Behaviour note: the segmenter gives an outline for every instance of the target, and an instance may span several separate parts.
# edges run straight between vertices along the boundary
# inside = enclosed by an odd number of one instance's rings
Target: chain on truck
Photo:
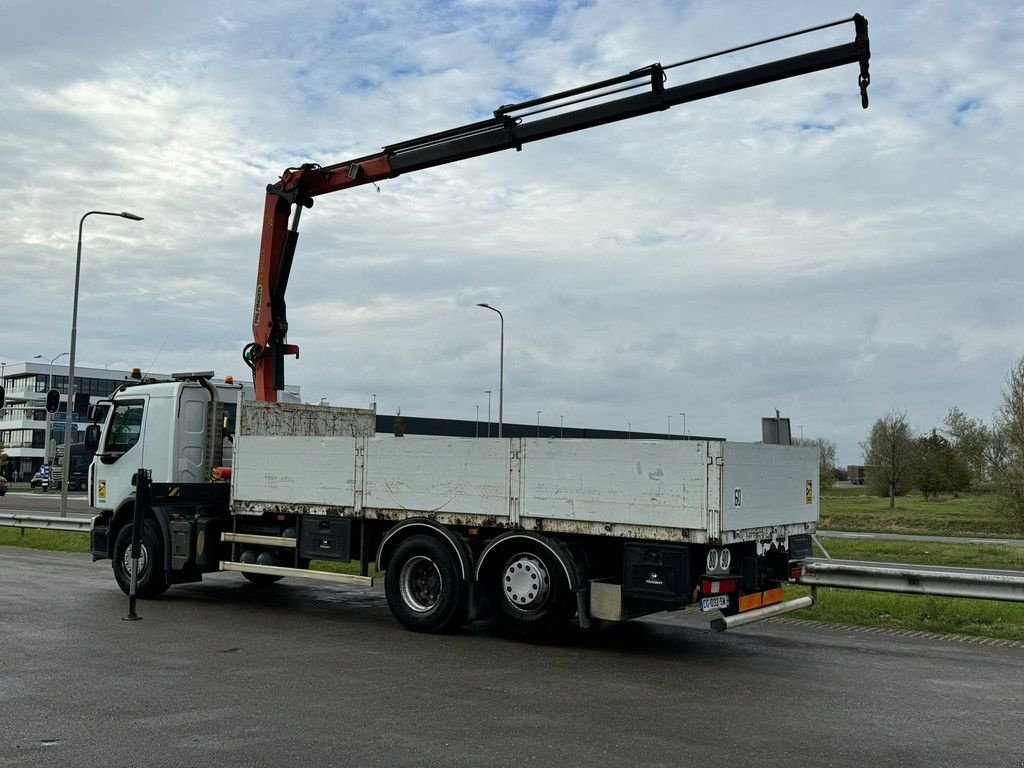
[[[95,454],[89,476],[90,504],[97,510],[90,539],[94,559],[112,559],[115,580],[128,593],[136,484],[145,485],[136,589],[142,597],[159,595],[171,585],[202,581],[204,574],[235,570],[257,585],[287,577],[370,585],[369,562],[382,571],[388,605],[400,623],[411,630],[441,633],[488,614],[516,633],[536,636],[575,622],[586,629],[596,619],[616,621],[695,605],[715,616],[716,629],[807,606],[811,597],[783,602],[783,585],[799,577],[818,515],[818,461],[816,448],[706,440],[598,440],[523,438],[441,438],[377,434],[375,409],[337,408],[286,402],[283,361],[300,350],[287,342],[285,292],[297,243],[300,215],[318,196],[662,110],[673,106],[848,64],[858,64],[862,106],[867,107],[869,46],[866,18],[858,16],[670,65],[654,64],[614,78],[500,108],[485,120],[384,147],[383,152],[327,166],[309,164],[289,169],[267,189],[253,319],[253,340],[242,353],[253,374],[254,387],[214,381],[212,372],[178,374],[169,382],[137,382],[120,387],[87,430],[86,443]],[[678,85],[668,85],[669,72],[681,65],[851,22],[853,41]],[[316,561],[353,562],[362,564],[359,575],[310,568]]]

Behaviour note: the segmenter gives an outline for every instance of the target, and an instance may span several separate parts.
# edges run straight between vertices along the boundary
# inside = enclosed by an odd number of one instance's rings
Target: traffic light
[[[58,412],[60,407],[60,393],[56,388],[48,390],[46,398],[46,411],[52,414]]]
[[[0,384],[0,409],[2,409],[5,402],[5,391],[4,387]]]

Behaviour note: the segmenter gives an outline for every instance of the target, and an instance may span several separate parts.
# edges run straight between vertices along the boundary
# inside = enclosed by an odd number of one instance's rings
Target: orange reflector
[[[233,384],[234,379],[232,375],[227,375],[225,378],[225,383],[228,384]]]
[[[755,609],[761,607],[762,603],[762,596],[760,592],[756,594],[748,595],[744,595],[739,598],[739,611],[743,612]]]
[[[740,612],[746,612],[758,608],[782,602],[784,595],[784,590],[781,586],[780,587],[760,593],[740,596],[738,604]]]

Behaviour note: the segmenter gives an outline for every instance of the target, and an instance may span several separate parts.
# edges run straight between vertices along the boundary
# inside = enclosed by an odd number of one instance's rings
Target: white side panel
[[[818,478],[818,449],[814,447],[783,446],[726,442],[724,446],[723,530],[736,530],[798,523],[817,522],[819,509]]]
[[[374,508],[482,515],[503,519],[508,517],[510,457],[508,440],[409,436],[401,437],[380,436],[366,440],[367,449],[363,506],[368,509]]]
[[[183,387],[180,395],[179,410],[179,426],[177,456],[178,465],[175,481],[187,483],[205,482],[210,479],[205,477],[203,472],[206,441],[207,411],[210,399],[206,390],[197,388],[198,394],[192,387]]]
[[[236,438],[232,478],[232,491],[235,508],[244,508],[246,502],[260,503],[325,505],[353,507],[355,496],[354,486],[356,441],[355,437],[265,436],[248,435]]]
[[[616,523],[677,528],[703,529],[706,521],[706,490],[707,474],[706,443],[702,441],[581,440],[524,438],[522,518],[545,518],[586,522]]]

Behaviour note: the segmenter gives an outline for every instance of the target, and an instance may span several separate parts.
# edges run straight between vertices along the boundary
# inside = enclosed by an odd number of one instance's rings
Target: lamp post
[[[77,316],[79,292],[83,229],[85,219],[91,215],[100,215],[115,216],[139,222],[144,218],[128,212],[89,211],[80,218],[74,279],[73,308],[69,360],[67,395],[67,405],[65,417],[64,442],[64,460],[60,515],[66,518],[68,490],[70,475],[68,471],[70,463],[72,412],[74,400],[74,386],[77,327]]]
[[[687,439],[686,437],[687,433],[686,426],[686,415],[685,411],[680,413],[683,419],[683,432],[682,430],[683,439]]]
[[[668,439],[671,440],[671,420],[672,416],[670,414],[668,417],[668,429],[667,436],[668,434]]]
[[[560,439],[564,436],[564,415],[560,415],[560,431],[559,435]]]
[[[537,413],[537,437],[540,437],[540,415],[543,411],[539,410],[535,413]]]
[[[50,454],[50,434],[51,414],[47,409],[45,420],[44,443],[44,463],[48,465],[52,463],[52,457]],[[50,359],[49,363],[46,389],[48,393],[52,387],[52,368],[56,359],[69,354],[69,352],[63,352]],[[45,359],[43,355],[35,355],[33,359]]]
[[[485,390],[484,392],[488,397],[487,420],[487,437],[489,438],[491,435],[491,398],[492,390]]]
[[[479,435],[479,405],[477,404],[475,405],[476,411],[476,422],[475,435],[478,439]]]
[[[502,438],[503,416],[503,358],[504,336],[504,322],[502,313],[497,309],[486,303],[478,303],[477,306],[488,309],[497,313],[500,319],[500,353],[499,376],[499,413],[498,438]]]

